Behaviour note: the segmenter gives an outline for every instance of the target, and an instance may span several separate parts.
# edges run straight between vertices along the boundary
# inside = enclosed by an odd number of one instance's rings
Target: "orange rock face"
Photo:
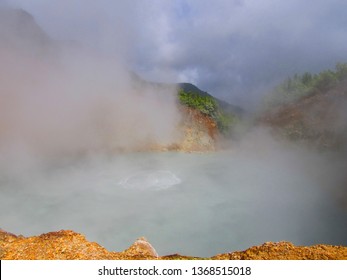
[[[64,230],[43,234],[39,236],[28,237],[18,236],[0,229],[0,258],[3,260],[102,260],[129,260],[152,259],[168,260],[179,259],[202,259],[198,257],[192,257],[177,255],[163,256],[159,257],[155,250],[147,240],[143,238],[139,239],[125,251],[121,252],[110,252],[95,242],[88,242],[83,235],[74,232],[70,230]],[[282,242],[274,243],[268,242],[260,246],[255,246],[244,251],[221,254],[208,259],[225,260],[302,260],[308,259],[323,260],[347,260],[347,247],[324,245],[319,245],[307,247],[298,247],[288,242]]]
[[[1,259],[14,260],[91,260],[106,259],[110,260],[123,259],[155,259],[153,252],[149,251],[147,247],[141,244],[143,246],[136,246],[136,243],[124,252],[110,252],[95,242],[88,242],[83,235],[69,230],[64,230],[43,234],[39,236],[27,237],[19,236],[0,230],[0,255]]]
[[[198,110],[190,108],[182,108],[181,110],[184,117],[180,128],[182,131],[182,138],[176,145],[179,150],[186,152],[201,152],[212,151],[216,150],[216,141],[219,134],[216,122],[210,117],[201,113]]]
[[[259,246],[255,246],[248,249],[244,251],[218,255],[212,258],[214,259],[227,260],[347,260],[347,247],[339,246],[324,245],[306,246],[295,246],[291,243],[282,241],[277,243],[267,242]]]

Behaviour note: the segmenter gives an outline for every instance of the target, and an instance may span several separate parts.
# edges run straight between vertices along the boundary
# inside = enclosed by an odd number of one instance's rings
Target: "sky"
[[[0,3],[22,8],[32,14],[40,26],[54,39],[77,41],[87,46],[124,59],[129,68],[148,80],[162,82],[191,82],[206,91],[229,102],[246,107],[260,99],[264,93],[290,75],[307,71],[316,72],[335,67],[336,62],[347,62],[347,18],[345,14],[347,7],[347,0],[309,0],[305,1],[251,0],[151,0],[143,1],[137,0],[119,1],[103,0],[49,0],[0,0]]]

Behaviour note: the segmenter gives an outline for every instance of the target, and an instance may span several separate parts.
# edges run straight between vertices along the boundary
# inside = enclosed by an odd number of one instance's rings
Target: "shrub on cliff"
[[[187,92],[182,89],[180,89],[178,93],[180,104],[196,109],[202,113],[209,116],[215,121],[220,132],[226,135],[229,134],[231,127],[235,123],[237,119],[235,115],[231,113],[227,113],[222,110],[219,106],[217,102],[213,97],[209,96],[204,96],[194,92]]]
[[[347,63],[338,63],[335,68],[335,71],[331,70],[326,70],[321,72],[317,74],[312,74],[308,72],[301,75],[297,74],[290,78],[289,78],[276,87],[270,94],[265,97],[264,103],[266,108],[270,108],[276,106],[292,103],[298,100],[303,97],[314,94],[324,94],[335,86],[339,82],[347,78]]]

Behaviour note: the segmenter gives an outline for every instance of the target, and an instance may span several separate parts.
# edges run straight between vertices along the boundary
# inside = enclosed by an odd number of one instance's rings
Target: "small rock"
[[[136,240],[133,245],[123,252],[128,254],[137,255],[149,256],[151,257],[158,258],[158,255],[156,251],[152,245],[148,242],[146,238],[142,237]]]

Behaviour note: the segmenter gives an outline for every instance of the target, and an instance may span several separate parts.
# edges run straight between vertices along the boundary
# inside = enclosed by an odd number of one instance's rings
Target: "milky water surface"
[[[219,253],[245,249],[250,246],[269,241],[287,240],[299,244],[329,243],[347,245],[346,209],[338,204],[330,188],[333,180],[324,175],[325,162],[316,157],[303,159],[298,153],[282,152],[281,156],[264,152],[254,153],[250,156],[242,152],[228,151],[211,154],[149,153],[139,153],[109,157],[94,157],[44,168],[44,170],[27,172],[20,176],[1,174],[0,220],[1,228],[18,234],[33,235],[63,229],[71,229],[85,234],[88,240],[95,241],[110,250],[120,251],[130,246],[136,238],[144,236],[152,243],[160,255],[177,253],[189,255],[209,256]]]

